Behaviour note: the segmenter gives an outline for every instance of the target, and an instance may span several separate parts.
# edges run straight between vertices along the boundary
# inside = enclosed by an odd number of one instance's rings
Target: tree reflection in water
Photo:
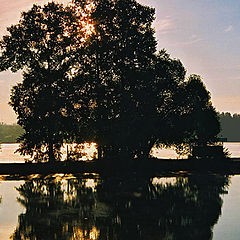
[[[221,194],[225,193],[228,185],[228,177],[212,175],[164,178],[127,177],[123,178],[107,177],[100,179],[97,175],[89,177],[85,175],[80,177],[56,177],[31,180],[27,181],[17,189],[20,195],[19,202],[26,207],[26,212],[20,215],[18,225],[11,239],[53,239],[104,240],[151,239],[171,240],[179,239],[206,240],[212,238],[212,228],[221,214],[222,199]]]

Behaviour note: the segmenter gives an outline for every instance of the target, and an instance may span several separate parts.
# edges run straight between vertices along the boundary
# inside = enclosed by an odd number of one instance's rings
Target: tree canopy
[[[38,159],[43,155],[49,159],[55,159],[59,146],[68,135],[69,127],[72,123],[66,112],[70,105],[69,90],[71,88],[70,79],[70,72],[73,67],[73,60],[75,52],[72,47],[73,43],[73,39],[68,37],[65,31],[70,24],[74,16],[72,10],[61,5],[51,2],[43,7],[34,5],[30,11],[23,13],[18,25],[11,26],[8,30],[10,34],[8,36],[4,36],[1,42],[2,54],[0,59],[2,70],[9,69],[14,72],[23,68],[23,82],[18,84],[12,88],[10,105],[12,106],[18,117],[18,124],[24,128],[25,132],[21,138],[23,141],[20,151],[24,154],[36,155]],[[55,150],[53,150],[55,144]]]
[[[61,145],[66,141],[76,142],[95,141],[99,148],[99,156],[119,156],[126,159],[137,157],[147,157],[154,144],[177,144],[194,142],[205,143],[212,141],[219,131],[219,124],[216,112],[210,101],[210,94],[206,89],[200,77],[195,74],[186,79],[186,71],[180,60],[171,58],[165,49],[156,54],[156,41],[152,24],[154,17],[154,9],[140,4],[135,0],[76,0],[68,7],[53,2],[43,6],[34,5],[30,11],[24,12],[18,24],[8,28],[9,35],[3,37],[1,44],[1,53],[0,62],[1,70],[9,69],[13,72],[23,68],[23,82],[12,88],[11,103],[18,116],[18,122],[26,132],[22,137],[23,142],[20,149],[20,153],[35,155],[37,159],[53,160],[58,159]]]

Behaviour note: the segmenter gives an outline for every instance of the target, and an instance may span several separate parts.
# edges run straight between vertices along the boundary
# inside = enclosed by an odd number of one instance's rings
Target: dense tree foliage
[[[186,71],[180,61],[172,58],[163,50],[156,54],[156,42],[153,36],[153,31],[151,24],[154,18],[154,13],[153,9],[143,6],[134,1],[117,1],[105,0],[98,2],[91,16],[95,30],[89,38],[89,42],[86,47],[88,56],[89,71],[82,73],[91,78],[91,85],[85,84],[92,90],[86,91],[75,91],[81,95],[77,99],[86,94],[85,99],[93,103],[90,115],[93,121],[88,123],[89,128],[93,130],[94,134],[93,138],[104,151],[104,155],[108,154],[112,157],[114,153],[119,154],[123,158],[137,156],[148,156],[150,150],[156,142],[163,144],[178,144],[184,142],[207,142],[212,140],[219,130],[219,126],[216,113],[210,102],[210,95],[198,76],[192,76],[186,80],[185,75]],[[207,118],[211,118],[213,129],[208,131]],[[202,126],[198,125],[201,120],[205,121]],[[82,74],[77,76],[82,81]],[[209,134],[204,136],[204,131]]]
[[[31,10],[22,14],[22,18],[17,25],[11,26],[8,30],[10,34],[8,36],[4,36],[1,42],[2,53],[0,61],[2,70],[9,69],[13,72],[23,68],[23,82],[16,85],[12,90],[10,103],[18,117],[18,124],[24,128],[25,132],[22,138],[23,142],[20,151],[24,154],[28,154],[33,155],[51,160],[56,158],[59,147],[63,142],[67,135],[71,119],[68,118],[66,112],[67,106],[71,106],[69,103],[69,88],[71,88],[69,72],[72,70],[72,60],[74,56],[74,50],[71,48],[73,40],[66,35],[65,30],[70,21],[73,17],[71,10],[60,5],[50,3],[43,7],[34,5]]]
[[[216,113],[210,101],[210,95],[203,84],[199,76],[193,75],[186,79],[186,71],[180,60],[173,59],[163,50],[156,54],[156,42],[152,25],[154,18],[154,9],[140,4],[133,0],[75,0],[71,6],[65,7],[51,2],[43,7],[34,5],[29,12],[23,13],[19,24],[8,28],[9,35],[4,37],[1,43],[2,54],[0,60],[2,70],[9,69],[13,71],[24,69],[23,82],[13,88],[11,96],[11,104],[18,116],[18,123],[27,131],[22,137],[23,143],[20,149],[21,153],[34,155],[39,159],[54,160],[58,158],[60,146],[66,141],[95,141],[99,148],[99,157],[116,155],[124,159],[147,156],[155,143],[168,145],[194,142],[205,143],[212,141],[219,131],[219,125]]]
[[[152,112],[153,107],[151,95],[153,97],[151,86],[152,82],[152,64],[154,57],[156,42],[153,36],[153,29],[150,27],[154,17],[154,10],[150,8],[142,6],[135,1],[100,1],[96,6],[92,14],[93,22],[95,26],[95,32],[90,36],[89,43],[87,47],[88,61],[91,66],[89,73],[91,80],[90,91],[84,92],[88,96],[84,99],[90,100],[94,105],[91,112],[93,120],[91,127],[95,134],[94,139],[105,153],[121,152],[124,157],[128,157],[145,146],[144,135],[148,130],[148,124],[142,132],[144,120],[153,116],[147,114]],[[81,96],[83,91],[77,91]],[[80,81],[82,76],[79,74]]]

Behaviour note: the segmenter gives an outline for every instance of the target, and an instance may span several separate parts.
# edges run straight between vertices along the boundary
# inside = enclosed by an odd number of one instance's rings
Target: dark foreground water
[[[23,179],[1,176],[0,189],[1,200],[0,207],[0,240],[10,239],[51,240],[69,239],[86,240],[129,240],[145,239],[158,240],[173,240],[177,239],[196,240],[214,239],[219,240],[236,240],[240,238],[240,176],[205,175],[179,174],[169,176],[138,176],[134,175],[121,177],[101,176],[94,174],[74,175],[63,175],[41,176],[33,175]]]

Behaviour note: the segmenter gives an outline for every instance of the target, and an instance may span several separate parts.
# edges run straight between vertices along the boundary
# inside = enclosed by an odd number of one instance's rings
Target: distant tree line
[[[4,123],[0,124],[0,143],[14,143],[18,142],[17,140],[24,132],[23,128],[16,124],[11,125],[3,124]]]
[[[228,112],[223,112],[219,114],[221,126],[221,131],[219,135],[222,138],[227,138],[227,141],[240,141],[240,114],[234,113],[236,114],[232,114]]]

